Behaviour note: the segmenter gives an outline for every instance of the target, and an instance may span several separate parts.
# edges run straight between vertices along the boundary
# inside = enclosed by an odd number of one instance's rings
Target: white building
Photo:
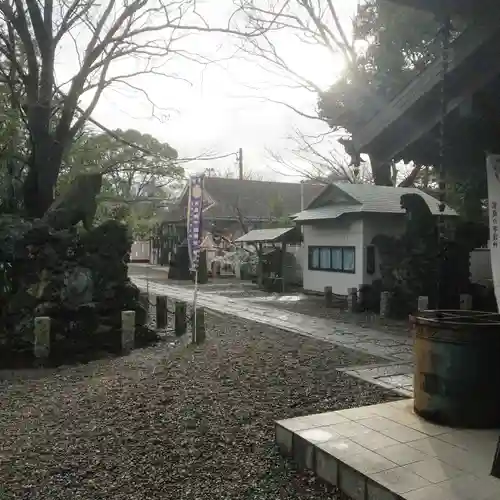
[[[380,263],[376,248],[371,244],[375,235],[401,236],[405,229],[405,212],[401,207],[401,195],[415,193],[423,197],[433,214],[439,215],[439,201],[416,188],[400,188],[360,184],[336,183],[328,186],[308,205],[306,210],[295,216],[296,222],[303,226],[303,234],[305,250],[303,254],[303,289],[308,292],[323,292],[326,286],[331,286],[334,294],[346,295],[348,288],[358,287],[362,284],[370,284],[375,280],[380,278]],[[458,215],[450,208],[446,206],[445,215],[454,216]]]

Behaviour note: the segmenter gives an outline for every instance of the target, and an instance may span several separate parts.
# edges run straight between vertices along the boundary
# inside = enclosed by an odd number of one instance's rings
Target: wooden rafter
[[[446,12],[452,15],[458,15],[467,19],[472,19],[483,16],[494,8],[498,7],[498,0],[389,0],[394,3],[411,7],[416,9],[429,11],[434,13],[440,15]]]
[[[358,151],[368,153],[381,160],[386,161],[393,159],[407,147],[429,132],[439,121],[439,103],[442,61],[439,57],[435,62],[431,63],[424,71],[390,102],[353,132],[353,142]],[[487,24],[471,25],[452,45],[452,53],[449,70],[450,92],[449,112],[456,108],[465,100],[500,75],[500,16],[491,16],[498,21]]]

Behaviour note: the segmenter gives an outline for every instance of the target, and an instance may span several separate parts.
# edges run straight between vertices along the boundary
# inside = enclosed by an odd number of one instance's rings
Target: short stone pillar
[[[463,310],[472,310],[472,296],[469,294],[461,294],[460,297],[460,309]]]
[[[180,336],[186,333],[187,328],[186,313],[187,307],[185,302],[179,301],[175,301],[174,320],[174,328],[176,336]]]
[[[419,296],[418,298],[417,307],[417,311],[419,312],[424,311],[429,309],[429,300],[428,296]]]
[[[348,307],[348,312],[352,313],[356,311],[357,307],[357,288],[353,287],[348,289],[347,301]]]
[[[149,294],[146,292],[140,292],[139,297],[139,303],[145,308],[148,313],[150,305],[149,298]]]
[[[50,317],[35,317],[34,322],[34,355],[36,359],[41,361],[48,358],[50,354],[50,337],[51,321]]]
[[[202,307],[196,307],[196,323],[194,323],[194,316],[193,314],[192,337],[192,343],[197,344],[202,344],[205,340],[206,336],[205,327],[205,309]]]
[[[165,329],[168,325],[168,300],[166,296],[156,296],[156,325],[157,329]]]
[[[130,352],[135,346],[135,331],[136,315],[135,311],[122,311],[121,316],[121,347],[123,352],[126,353]]]
[[[391,296],[390,292],[386,291],[382,291],[384,292],[381,292],[380,301],[380,317],[383,318],[388,317],[390,313],[390,300]]]
[[[362,308],[364,310],[366,307],[366,303],[365,305],[366,300],[366,296],[365,296],[367,288],[367,285],[361,283],[358,287],[357,302],[358,308]]]
[[[333,295],[332,288],[331,286],[328,286],[324,287],[324,294],[325,306],[328,307],[332,307],[333,305]]]

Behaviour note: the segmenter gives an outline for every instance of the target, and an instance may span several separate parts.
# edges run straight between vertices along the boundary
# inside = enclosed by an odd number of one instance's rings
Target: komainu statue
[[[102,173],[92,173],[88,174],[79,174],[69,188],[53,202],[43,219],[53,228],[58,230],[67,229],[77,224],[81,221],[86,230],[91,230],[97,207],[97,202],[96,197],[100,192],[102,184]]]

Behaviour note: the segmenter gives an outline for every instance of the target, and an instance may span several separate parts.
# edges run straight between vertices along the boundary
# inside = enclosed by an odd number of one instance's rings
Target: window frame
[[[318,245],[308,245],[308,271],[317,271],[338,273],[347,274],[356,274],[356,247],[352,245],[340,246]],[[330,249],[330,267],[332,264],[332,250],[341,250],[342,258],[342,269],[324,268],[321,267],[321,263],[320,254],[318,256],[318,267],[312,267],[313,256],[313,252],[317,249],[320,253],[322,249]],[[345,270],[344,257],[344,250],[348,250],[353,252],[353,263],[354,265],[352,270]]]

